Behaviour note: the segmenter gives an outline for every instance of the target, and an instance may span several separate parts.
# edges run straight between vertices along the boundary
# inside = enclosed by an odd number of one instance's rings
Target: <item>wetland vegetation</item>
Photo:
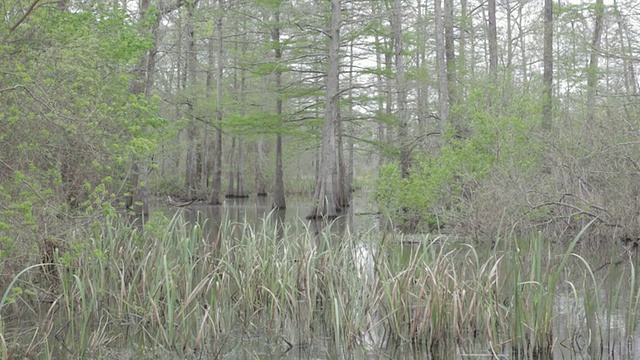
[[[496,237],[492,247],[481,247],[444,237],[407,237],[375,232],[363,233],[331,232],[331,225],[317,233],[301,220],[283,223],[271,212],[258,223],[222,221],[206,234],[203,225],[184,221],[183,209],[170,218],[160,215],[150,218],[142,231],[114,218],[80,235],[85,240],[51,259],[51,263],[32,266],[17,274],[3,295],[0,305],[3,334],[2,351],[4,358],[37,357],[60,358],[107,358],[128,354],[136,359],[175,355],[186,358],[329,357],[407,356],[409,349],[419,349],[426,356],[505,356],[509,358],[551,358],[568,354],[606,358],[620,358],[634,354],[639,300],[635,254],[627,253],[620,262],[621,245],[591,259],[578,253],[594,254],[593,249],[580,251],[579,239],[588,230],[587,226],[565,247],[557,247],[540,236],[521,240],[509,233]]]
[[[329,0],[57,0],[10,0],[0,3],[0,359],[151,358],[464,358],[529,359],[582,357],[637,358],[640,291],[637,255],[640,239],[640,101],[636,71],[640,46],[636,1],[534,1],[403,0],[375,1]]]

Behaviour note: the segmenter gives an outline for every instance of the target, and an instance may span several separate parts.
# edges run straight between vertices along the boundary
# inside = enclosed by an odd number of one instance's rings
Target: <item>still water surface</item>
[[[253,226],[262,226],[264,219],[268,216],[280,222],[293,228],[307,228],[317,232],[321,231],[330,225],[331,231],[337,235],[341,235],[348,231],[352,233],[366,233],[372,231],[381,232],[386,226],[379,216],[371,215],[376,211],[368,196],[354,198],[352,205],[344,210],[340,216],[329,224],[322,220],[314,221],[304,219],[311,209],[309,197],[287,197],[287,208],[278,210],[272,208],[272,201],[270,197],[254,197],[243,199],[226,199],[222,206],[212,206],[205,204],[193,204],[181,210],[185,220],[202,225],[205,234],[209,236],[215,236],[221,223],[225,222],[238,223],[247,223]],[[171,215],[176,212],[176,208],[161,207],[157,209]]]

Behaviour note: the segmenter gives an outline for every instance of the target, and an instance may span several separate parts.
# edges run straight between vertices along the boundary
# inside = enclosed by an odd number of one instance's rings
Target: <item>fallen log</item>
[[[177,201],[173,199],[169,196],[167,196],[167,204],[171,206],[178,207],[185,207],[192,204],[197,200],[195,199],[193,199],[189,201]]]

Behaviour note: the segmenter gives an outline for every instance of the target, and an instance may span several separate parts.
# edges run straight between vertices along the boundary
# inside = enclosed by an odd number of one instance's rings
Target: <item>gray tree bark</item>
[[[255,184],[256,188],[256,195],[261,196],[265,196],[267,195],[265,179],[264,178],[264,157],[265,159],[264,150],[264,146],[263,141],[261,136],[258,140],[257,145],[258,160],[257,167]]]
[[[543,54],[543,122],[542,124],[544,129],[551,129],[553,118],[552,110],[553,92],[553,0],[545,0],[544,5],[544,37],[543,41],[544,45]]]
[[[587,76],[587,120],[590,122],[594,120],[594,107],[596,100],[595,95],[596,95],[598,80],[598,54],[600,50],[600,44],[602,32],[604,13],[604,7],[603,0],[596,0],[595,9],[595,15],[594,30],[591,45],[591,50]]]
[[[417,0],[417,20],[416,43],[416,53],[415,60],[417,72],[422,73],[425,71],[427,63],[426,58],[426,42],[428,37],[423,13],[427,13],[426,4],[422,5],[421,0]],[[416,85],[416,98],[417,108],[418,130],[418,137],[427,134],[427,121],[429,109],[429,83],[423,79],[419,79]],[[417,147],[424,150],[425,141],[421,141]],[[461,25],[461,37],[463,32]],[[463,54],[462,46],[460,54]],[[463,43],[461,38],[461,47]]]
[[[197,163],[196,158],[197,147],[196,144],[196,131],[193,105],[195,100],[192,98],[188,105],[190,120],[187,126],[187,146],[185,180],[185,184],[187,188],[187,199],[191,200],[195,198],[197,189],[196,172]],[[196,80],[196,68],[197,62],[195,45],[194,10],[194,3],[189,3],[187,11],[187,21],[186,25],[187,43],[186,65],[187,69],[186,73],[188,86],[192,89],[195,88]]]
[[[475,18],[471,15],[468,15],[467,18],[468,23],[469,41],[470,50],[469,53],[469,59],[468,63],[469,65],[468,70],[471,78],[475,78],[476,72],[477,55],[476,46],[476,39],[473,19]]]
[[[444,134],[445,125],[449,120],[449,95],[446,64],[445,61],[445,52],[444,29],[442,15],[441,0],[435,0],[435,29],[436,51],[437,68],[438,88],[439,113],[440,117],[439,128],[441,134]]]
[[[330,25],[328,33],[329,37],[329,48],[327,81],[326,102],[323,131],[322,147],[321,170],[320,175],[313,198],[312,209],[307,218],[336,218],[339,210],[336,199],[336,185],[337,179],[335,178],[336,170],[336,144],[334,124],[338,115],[339,87],[339,57],[341,14],[341,0],[331,0],[331,12]]]
[[[498,67],[498,60],[497,39],[496,16],[496,5],[495,0],[488,0],[488,22],[489,44],[489,57],[490,59],[489,64],[490,72],[491,76],[494,81],[497,79]]]
[[[618,7],[617,1],[614,0],[613,4],[616,15],[616,19],[618,27],[619,39],[621,49],[621,53],[623,61],[625,90],[627,94],[636,94],[637,90],[634,69],[632,60],[633,56],[631,40],[629,35],[629,31]]]
[[[376,78],[377,82],[377,110],[380,117],[384,112],[384,97],[385,92],[382,71],[382,57],[380,51],[380,42],[378,34],[375,34],[374,39],[376,45],[376,65],[377,74]],[[378,145],[380,149],[380,153],[378,159],[378,166],[381,167],[385,161],[385,125],[383,121],[378,121],[377,137]]]
[[[520,41],[521,63],[522,78],[523,88],[523,93],[528,87],[528,63],[526,55],[526,33],[523,26],[523,13],[524,3],[521,3],[518,9],[518,28]]]
[[[513,59],[513,32],[512,13],[513,9],[510,3],[510,0],[505,0],[505,5],[507,25],[507,39],[506,44],[507,48],[506,53],[507,56],[505,68],[508,72],[511,72],[511,67]],[[497,31],[496,36],[497,38]]]
[[[400,148],[400,170],[402,179],[408,178],[408,171],[411,163],[410,152],[408,141],[408,127],[407,98],[407,94],[405,78],[404,57],[404,49],[402,21],[402,7],[401,0],[393,0],[393,13],[392,24],[394,36],[394,51],[396,67],[397,110],[398,120],[398,144]]]
[[[226,193],[225,197],[230,198],[235,197],[235,180],[234,176],[236,172],[234,164],[234,159],[236,143],[236,136],[233,136],[231,142],[231,146],[229,154],[228,163],[229,164],[228,169],[228,180]]]
[[[448,89],[449,107],[453,106],[457,102],[456,85],[456,76],[455,53],[453,23],[453,0],[443,0],[444,29],[445,45],[446,73],[448,85]]]
[[[244,171],[243,144],[243,139],[239,137],[238,142],[238,151],[237,168],[236,181],[237,179],[236,190],[236,197],[243,198],[249,197],[246,190],[245,181]]]
[[[223,11],[224,5],[223,0],[218,0],[218,9],[219,13],[216,22],[216,28],[218,44],[217,51],[216,101],[216,136],[214,156],[214,165],[211,197],[209,202],[212,206],[221,204],[222,182],[222,127],[221,129],[223,115],[222,114],[222,87],[224,64],[223,22]]]
[[[213,154],[215,157],[215,142],[212,142],[209,137],[210,133],[210,129],[208,125],[204,130],[203,139],[203,155],[201,189],[208,189],[210,179],[212,175],[214,159],[210,158]],[[214,39],[216,34],[215,26],[211,31],[211,35],[208,40],[207,49],[207,61],[206,84],[206,98],[208,101],[212,101],[212,97],[214,81],[214,70],[216,66]]]
[[[467,32],[470,31],[468,24],[469,20],[467,0],[461,0],[460,32],[459,45],[459,53],[457,63],[457,72],[459,76],[463,77],[468,73],[467,64],[467,55],[466,51],[467,41]],[[463,98],[466,96],[464,87],[462,87],[460,97]]]
[[[237,179],[235,196],[241,198],[249,197],[246,189],[246,185],[244,173],[244,156],[243,141],[242,137],[238,137],[238,153],[237,157],[236,180]],[[241,68],[240,73],[240,103],[242,107],[241,110],[241,116],[246,116],[246,111],[245,107],[246,99],[246,77],[244,68]],[[246,39],[244,39],[241,53],[246,54]]]
[[[386,121],[384,125],[384,143],[386,147],[390,146],[392,134],[391,129],[391,123],[388,121],[392,118],[394,110],[394,90],[392,78],[393,68],[392,70],[393,62],[393,41],[386,38],[383,41],[385,72],[385,76],[384,78],[386,87],[385,108]]]
[[[280,40],[280,10],[279,8],[275,10],[274,18],[275,23],[271,33],[276,67],[274,75],[276,98],[275,110],[276,116],[281,117],[283,109],[282,108],[282,99],[281,95],[282,87],[282,69],[280,68],[282,59],[282,50]],[[283,137],[280,131],[276,136],[276,160],[275,183],[273,200],[274,202],[273,207],[277,209],[286,209],[286,202],[284,190],[282,152],[282,145]]]
[[[344,207],[348,206],[349,198],[348,200],[347,188],[346,171],[344,161],[344,146],[342,132],[343,132],[341,111],[339,107],[338,107],[334,125],[336,141],[337,157],[337,163],[336,174],[337,178],[336,199],[338,207]]]

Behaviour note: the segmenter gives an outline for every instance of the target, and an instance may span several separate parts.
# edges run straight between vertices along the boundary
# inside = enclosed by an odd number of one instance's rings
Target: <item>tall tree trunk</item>
[[[506,68],[510,75],[512,69],[511,68],[513,57],[513,35],[512,12],[513,10],[510,3],[510,0],[505,0],[506,15],[507,25],[507,57],[505,69]],[[496,36],[497,38],[497,31]]]
[[[183,70],[183,44],[184,36],[183,31],[179,31],[177,35],[175,53],[175,86],[170,87],[179,90],[186,88],[186,81],[182,75],[187,72]],[[174,115],[176,119],[181,119],[183,111],[181,105],[178,101],[174,101]],[[182,156],[177,156],[175,162],[175,167],[171,167],[170,172],[173,176],[177,175],[175,169],[181,169]],[[176,28],[182,29],[183,20],[182,15],[178,13],[175,20]]]
[[[239,137],[238,142],[237,170],[236,175],[237,184],[236,185],[236,192],[235,196],[241,198],[248,197],[245,184],[243,150],[243,141],[242,137]],[[244,67],[240,69],[240,96],[241,112],[241,116],[246,116],[246,111],[245,107],[246,99],[246,80]],[[247,43],[246,39],[243,34],[243,38],[242,55],[246,54],[246,49]]]
[[[489,43],[488,38],[489,40],[488,28],[487,26],[483,26],[484,32],[486,36],[486,38],[482,40],[482,44],[483,50],[482,55],[484,59],[485,64],[485,68],[488,69],[490,68],[489,49],[488,50]],[[481,8],[482,14],[482,20],[483,18],[482,24],[488,24],[488,18],[487,11],[486,7],[482,6]]]
[[[282,149],[283,139],[282,134],[276,134],[276,167],[275,176],[274,197],[274,201],[273,208],[278,209],[286,209],[286,202],[284,190],[283,173]]]
[[[598,56],[603,25],[604,9],[603,0],[596,0],[595,9],[595,17],[594,30],[591,45],[591,51],[587,76],[587,120],[591,123],[594,119],[594,105],[596,100],[595,98],[598,80]]]
[[[475,80],[476,70],[476,62],[477,64],[476,55],[476,39],[474,25],[473,21],[474,17],[472,15],[468,15],[467,18],[468,20],[469,38],[470,49],[469,54],[469,66],[468,70],[471,78]]]
[[[614,0],[614,11],[616,14],[616,18],[619,34],[619,40],[621,49],[620,51],[623,61],[624,78],[625,90],[627,94],[636,94],[637,90],[636,91],[635,77],[632,60],[633,56],[629,33],[616,1]]]
[[[384,78],[386,87],[385,108],[385,115],[386,121],[384,124],[384,139],[383,139],[385,146],[390,147],[392,143],[391,138],[391,123],[389,120],[393,117],[394,107],[394,89],[392,79],[393,67],[393,42],[385,38],[383,42],[384,46],[385,77]]]
[[[315,169],[314,167],[315,173],[315,179],[316,183],[319,181],[320,177],[321,160],[322,156],[322,144],[321,142],[316,146],[315,153]]]
[[[256,196],[267,196],[266,185],[264,177],[264,146],[262,137],[259,137],[257,144],[258,160],[256,175]]]
[[[457,99],[456,94],[456,74],[454,38],[453,23],[453,0],[443,0],[444,25],[446,72],[447,76],[449,105],[450,107],[456,104]]]
[[[624,85],[626,94],[631,94],[630,85],[628,69],[628,61],[629,61],[625,47],[624,33],[625,33],[624,29],[623,20],[618,8],[617,7],[617,3],[618,2],[614,1],[614,11],[616,14],[616,19],[618,27],[618,37],[620,48],[620,52],[622,59],[623,63]]]
[[[204,125],[202,133],[202,144],[199,148],[199,165],[198,169],[199,189],[207,189],[208,187],[209,168],[208,167],[210,152],[210,147],[209,132],[208,125]],[[209,95],[206,96],[209,98]]]
[[[467,42],[467,32],[470,31],[468,24],[470,16],[468,15],[468,11],[467,0],[461,0],[460,32],[459,41],[459,51],[458,58],[456,62],[457,66],[457,72],[458,76],[462,79],[468,74],[467,63],[467,54],[466,50]],[[466,97],[466,88],[462,82],[459,87],[460,88],[459,95],[458,95],[461,101]]]
[[[194,189],[196,189],[196,195],[198,195],[200,189],[199,186],[203,177],[203,167],[204,169],[203,161],[204,153],[203,149],[206,145],[206,136],[203,136],[196,139],[195,163],[195,180]],[[206,130],[202,132],[206,134]]]
[[[237,179],[236,190],[236,197],[241,198],[245,198],[249,196],[246,190],[245,181],[244,170],[243,147],[243,139],[239,137],[238,142],[238,149],[237,168],[236,181]]]
[[[272,38],[276,68],[274,72],[275,82],[276,101],[275,108],[276,115],[281,123],[282,119],[282,114],[283,110],[282,105],[282,73],[281,65],[282,57],[282,50],[280,40],[280,9],[276,8],[274,16],[275,23],[272,32]],[[281,131],[276,136],[276,169],[275,174],[274,201],[273,207],[277,209],[286,209],[286,202],[284,190],[282,152],[282,145],[283,137]]]
[[[346,191],[348,194],[349,199],[351,199],[351,195],[353,191],[354,163],[354,151],[353,136],[350,136],[347,140],[348,154],[348,169],[346,175]],[[354,64],[355,60],[354,43],[352,40],[349,46],[349,63],[348,104],[348,108],[350,112],[350,118],[353,118],[353,111],[350,110],[354,107],[353,97],[354,83]],[[351,135],[353,135],[353,127],[350,121],[348,128]]]
[[[236,142],[237,137],[233,134],[231,146],[228,157],[228,177],[227,188],[225,198],[232,198],[236,197],[236,181],[235,177],[237,170],[234,162],[235,158]],[[233,63],[232,67],[233,71],[233,88],[236,99],[240,98],[239,94],[240,92],[238,81],[238,74],[239,68],[237,60],[237,56],[233,56]],[[238,55],[238,42],[234,42],[234,53]],[[241,107],[244,105],[241,99],[239,102]]]
[[[415,66],[418,74],[426,73],[426,40],[428,36],[426,33],[426,26],[423,14],[427,12],[425,3],[423,8],[422,0],[417,0],[417,14],[416,47]],[[418,136],[426,135],[427,131],[429,85],[427,81],[420,74],[420,79],[417,83],[416,88],[417,120],[418,118]],[[424,149],[426,142],[422,141],[418,145],[420,149]],[[461,37],[463,32],[461,25]],[[461,55],[465,52],[461,49]],[[461,38],[461,46],[463,43]]]
[[[518,27],[520,42],[521,59],[523,91],[523,93],[526,93],[528,88],[528,63],[526,55],[526,32],[524,31],[522,22],[523,18],[522,10],[523,10],[525,3],[521,3],[518,9]]]
[[[445,51],[444,30],[441,3],[442,0],[435,0],[435,33],[436,47],[437,67],[438,89],[439,109],[440,121],[439,125],[440,133],[444,135],[445,125],[449,120],[449,93],[447,77],[447,73],[445,59]]]
[[[560,98],[562,89],[566,88],[559,84],[564,80],[568,83],[569,78],[565,77],[558,76],[553,79],[552,84],[552,99]],[[564,50],[565,50],[561,42],[562,38],[560,36],[556,36],[552,38],[555,43],[554,47],[556,53],[551,57],[556,59],[560,59]],[[562,8],[563,4],[561,2],[557,2],[555,6],[557,6],[559,12],[562,13]],[[552,29],[554,29],[555,25],[552,20]],[[560,69],[558,69],[556,74],[560,74]],[[575,66],[572,63],[571,66]]]
[[[345,208],[349,206],[350,198],[350,185],[349,176],[347,167],[344,156],[345,148],[343,134],[345,130],[345,123],[343,120],[343,116],[341,113],[341,109],[338,105],[338,116],[336,120],[336,135],[338,151],[338,180],[337,199],[338,207]],[[349,45],[349,74],[348,101],[352,102],[353,74],[353,62],[354,58],[353,43],[352,40]],[[349,105],[347,117],[352,117],[351,108]]]
[[[235,197],[235,181],[234,177],[235,173],[234,159],[235,151],[236,140],[236,136],[232,136],[231,147],[229,154],[228,180],[226,194],[225,198],[230,198]]]
[[[258,159],[255,181],[256,191],[256,195],[260,197],[267,196],[268,194],[266,187],[266,182],[264,173],[265,169],[265,157],[264,140],[261,134],[258,139],[257,145]],[[265,38],[265,42],[269,41],[269,37]]]
[[[382,47],[378,34],[375,34],[374,40],[376,45],[376,59],[377,73],[376,77],[377,83],[377,109],[380,119],[385,112],[384,100],[386,91],[385,92],[382,71],[382,57],[380,51]],[[378,122],[377,139],[380,151],[378,161],[378,165],[380,168],[384,164],[386,156],[385,129],[385,120],[381,118]]]
[[[343,123],[343,117],[340,106],[338,106],[338,113],[336,118],[334,128],[336,133],[337,163],[336,174],[338,181],[336,191],[336,196],[337,206],[343,208],[347,207],[349,203],[346,168],[344,158]]]
[[[337,207],[344,207],[348,206],[348,199],[346,187],[346,173],[344,161],[344,147],[342,133],[342,117],[339,105],[338,108],[338,113],[335,120],[334,129],[336,133],[337,164],[336,171],[337,182],[336,193]]]
[[[341,24],[341,0],[331,0],[331,17],[329,31],[329,53],[328,60],[329,66],[327,76],[326,106],[325,109],[322,145],[321,172],[313,198],[312,209],[307,218],[323,218],[321,217],[333,218],[337,217],[339,209],[337,204],[335,188],[337,179],[334,178],[336,170],[336,144],[334,124],[338,115],[339,85],[339,51],[340,41],[339,32]]]
[[[400,170],[402,179],[408,178],[408,171],[411,163],[409,146],[408,141],[408,116],[406,106],[406,101],[407,93],[405,80],[404,57],[404,49],[402,19],[402,7],[401,0],[393,0],[393,16],[392,23],[394,36],[396,71],[397,104],[398,124],[398,144],[400,148]]]
[[[497,39],[496,16],[496,5],[495,0],[488,0],[488,22],[489,44],[489,56],[490,60],[489,62],[490,74],[494,82],[497,78],[498,68],[498,60]]]
[[[214,159],[211,159],[211,155],[214,155],[215,151],[215,142],[212,142],[209,138],[211,128],[210,128],[208,123],[204,129],[203,150],[204,155],[203,162],[201,185],[201,189],[208,189],[213,166]],[[212,96],[214,80],[215,58],[215,43],[214,39],[216,32],[215,26],[211,31],[211,35],[208,41],[207,50],[207,61],[206,84],[206,97],[207,101],[213,101]]]
[[[552,109],[553,95],[553,0],[545,0],[544,5],[544,36],[543,67],[544,65],[543,74],[543,128],[548,130],[551,128],[553,119]]]
[[[605,63],[605,67],[604,76],[606,85],[604,90],[606,93],[610,93],[612,89],[611,88],[612,73],[610,70],[610,65],[611,63],[610,56],[605,56],[604,59]],[[611,48],[609,38],[609,32],[604,32],[603,37],[604,35],[604,41],[602,42],[605,53],[610,53]]]
[[[638,92],[638,85],[636,79],[635,69],[634,64],[636,57],[633,56],[633,50],[631,40],[631,33],[627,27],[626,36],[627,41],[628,61],[628,67],[629,81],[631,85],[631,94],[636,95]]]
[[[187,126],[187,148],[186,161],[185,184],[187,187],[187,198],[190,200],[196,198],[196,169],[197,165],[196,156],[197,149],[196,140],[196,129],[194,109],[193,105],[196,100],[192,98],[188,105],[190,121]],[[187,22],[186,26],[187,40],[187,52],[186,56],[187,72],[187,76],[189,88],[194,89],[196,82],[196,69],[197,61],[195,48],[194,9],[194,4],[189,2],[187,13]]]
[[[217,68],[216,85],[216,136],[214,169],[213,173],[212,190],[210,201],[211,206],[221,204],[222,170],[222,87],[224,63],[223,22],[223,0],[218,0],[219,13],[216,22],[216,28],[218,37],[217,60],[218,64]]]
[[[349,138],[348,141],[348,148],[349,164],[349,168],[347,176],[347,180],[348,190],[350,194],[354,191],[355,169],[354,154],[355,156],[354,142],[353,138]]]

